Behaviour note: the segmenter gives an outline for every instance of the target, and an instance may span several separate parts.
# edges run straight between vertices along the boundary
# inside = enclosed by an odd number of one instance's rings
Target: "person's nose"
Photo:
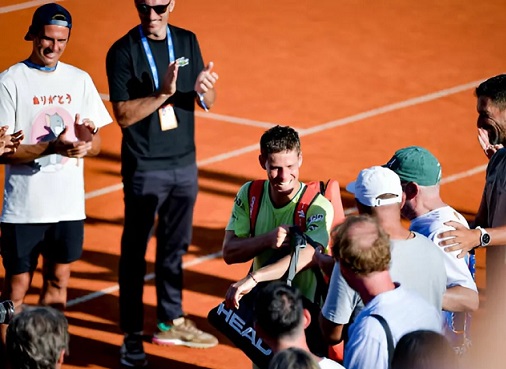
[[[149,16],[151,20],[157,19],[159,16],[154,9],[155,8],[150,8],[150,12]]]
[[[282,168],[281,168],[278,173],[278,177],[280,178],[282,182],[286,182],[290,177],[290,171],[288,169]]]

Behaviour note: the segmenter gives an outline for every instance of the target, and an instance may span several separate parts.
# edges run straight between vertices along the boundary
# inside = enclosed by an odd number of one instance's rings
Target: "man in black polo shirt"
[[[121,364],[136,367],[148,365],[142,342],[143,320],[143,305],[142,298],[144,278],[146,270],[145,253],[156,215],[158,216],[156,261],[155,266],[156,281],[158,330],[153,337],[153,343],[165,345],[183,345],[202,348],[215,346],[218,342],[215,337],[196,328],[195,324],[184,316],[182,309],[182,258],[191,241],[193,210],[198,190],[194,132],[194,116],[195,102],[206,111],[213,105],[215,98],[214,85],[218,78],[212,62],[204,66],[197,38],[192,32],[167,24],[169,13],[174,10],[175,0],[134,0],[141,23],[132,29],[112,46],[107,55],[107,72],[111,99],[116,119],[122,130],[122,173],[124,188],[125,216],[119,267],[120,303],[120,326],[125,335],[121,353]]]

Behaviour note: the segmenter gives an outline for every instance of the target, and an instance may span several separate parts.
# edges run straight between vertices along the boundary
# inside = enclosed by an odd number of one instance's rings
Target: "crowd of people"
[[[474,268],[474,249],[487,246],[487,292],[493,301],[487,314],[503,328],[502,312],[506,304],[501,283],[506,274],[506,220],[503,204],[506,131],[506,74],[486,80],[476,88],[479,141],[489,160],[483,197],[475,221],[470,223],[440,197],[442,169],[438,159],[426,148],[415,146],[399,148],[390,159],[363,170],[345,189],[354,195],[358,211],[333,228],[334,212],[331,202],[318,192],[302,211],[298,205],[308,186],[298,179],[303,160],[300,136],[291,126],[273,126],[260,139],[259,164],[266,173],[266,180],[245,182],[236,196],[223,241],[223,260],[228,264],[251,262],[249,274],[231,285],[225,296],[226,307],[236,309],[245,295],[258,288],[254,309],[256,333],[274,353],[268,368],[429,369],[457,369],[473,344],[470,329],[472,313],[480,306]],[[85,213],[83,158],[99,154],[101,143],[99,129],[112,121],[88,73],[59,61],[71,37],[72,15],[58,3],[48,3],[37,8],[24,38],[33,44],[29,57],[0,73],[0,162],[5,165],[5,185],[1,223],[1,254],[5,275],[0,299],[12,301],[16,316],[1,326],[0,367],[59,369],[69,350],[68,324],[64,314],[72,263],[82,257]],[[119,265],[119,327],[125,336],[120,351],[120,363],[127,367],[146,367],[143,294],[147,243],[154,232],[157,240],[155,270],[157,328],[150,340],[155,344],[207,348],[218,345],[217,337],[198,328],[185,314],[182,307],[183,274],[182,258],[191,243],[194,206],[199,186],[195,150],[195,105],[207,111],[215,103],[218,77],[212,62],[204,64],[196,34],[167,23],[177,0],[133,0],[140,22],[110,47],[105,62],[114,117],[122,132],[121,171],[124,189],[124,222]],[[22,305],[41,255],[43,283],[37,308]],[[312,353],[305,331],[312,319],[316,319],[330,354]],[[302,232],[308,245],[298,253],[293,284],[284,280],[293,256],[295,232]],[[304,298],[319,306],[319,315],[312,315],[303,305]],[[344,344],[344,355],[334,353],[335,345]],[[403,227],[402,217],[409,222],[409,229]]]

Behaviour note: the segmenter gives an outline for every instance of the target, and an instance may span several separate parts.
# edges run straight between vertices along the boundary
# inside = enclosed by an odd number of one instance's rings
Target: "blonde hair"
[[[358,215],[348,216],[343,223],[335,228],[332,233],[332,249],[334,257],[341,263],[349,268],[354,273],[358,275],[367,275],[373,272],[385,271],[389,269],[391,258],[389,237],[379,224],[376,219],[368,215]],[[350,235],[349,230],[359,224],[368,224],[373,226],[368,229],[364,229],[364,233]]]

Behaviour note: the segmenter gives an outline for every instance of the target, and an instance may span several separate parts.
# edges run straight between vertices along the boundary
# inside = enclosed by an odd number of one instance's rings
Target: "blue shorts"
[[[75,221],[63,221],[56,223],[43,223],[23,224],[1,223],[1,241],[0,248],[4,266],[7,275],[14,275],[28,272],[32,272],[36,269],[39,255],[43,255],[46,259],[55,263],[64,264],[70,263],[80,258],[82,254],[84,233],[84,220],[79,220]]]

